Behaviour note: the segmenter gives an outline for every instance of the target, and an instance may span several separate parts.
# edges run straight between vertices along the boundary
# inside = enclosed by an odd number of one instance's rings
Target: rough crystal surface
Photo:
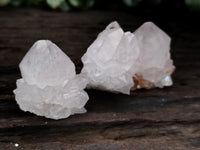
[[[87,78],[89,82],[88,87],[117,92],[128,94],[130,93],[130,89],[145,88],[159,87],[168,86],[172,85],[172,81],[170,76],[174,69],[173,63],[170,57],[170,37],[155,25],[151,22],[144,23],[142,26],[133,33],[129,32],[124,32],[117,22],[113,22],[107,26],[105,30],[100,33],[97,38],[90,46],[87,51],[82,58],[82,61],[84,65],[81,74]]]
[[[92,87],[101,89],[105,89],[111,91],[120,92],[128,94],[130,92],[130,88],[134,85],[132,78],[132,75],[135,74],[134,69],[132,73],[131,70],[133,64],[131,62],[136,60],[139,54],[139,48],[137,43],[136,38],[133,33],[128,32],[124,32],[116,21],[107,26],[105,30],[99,34],[97,38],[91,45],[86,52],[82,58],[82,63],[83,61],[84,66],[81,73],[89,80],[89,87]]]
[[[86,112],[84,106],[88,100],[88,95],[83,89],[86,87],[87,81],[80,76],[76,76],[75,67],[73,63],[67,55],[63,52],[54,44],[50,41],[46,40],[40,40],[35,43],[28,52],[23,59],[20,64],[20,70],[22,75],[22,79],[17,79],[17,89],[14,90],[16,100],[22,110],[31,112],[41,116],[44,116],[48,118],[57,119],[66,118],[71,115],[77,113],[82,113]]]
[[[73,63],[67,55],[58,47],[53,43],[51,41],[45,40],[40,40],[35,43],[27,53],[19,65],[22,76],[22,77],[27,83],[31,84],[35,84],[41,88],[43,88],[46,86],[55,86],[60,85],[64,83],[64,81],[66,82],[74,77],[76,73],[75,72],[75,67]]]
[[[135,64],[136,72],[135,79],[140,79],[136,77],[139,76],[145,81],[144,84],[140,84],[139,87],[147,88],[156,87],[171,86],[172,84],[172,80],[170,76],[173,71],[174,71],[175,67],[173,66],[173,62],[170,57],[170,46],[171,38],[163,31],[154,24],[151,22],[146,22],[134,32],[135,35],[137,39],[138,44],[140,48],[140,53],[138,58]],[[146,85],[145,82],[149,82]]]

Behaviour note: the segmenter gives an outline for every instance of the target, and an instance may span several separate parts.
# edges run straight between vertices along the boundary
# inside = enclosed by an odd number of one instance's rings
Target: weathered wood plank
[[[193,19],[188,16],[181,17],[173,16],[163,18],[155,14],[150,15],[138,14],[137,16],[127,12],[104,12],[94,11],[63,13],[55,12],[53,13],[45,11],[32,9],[10,9],[6,10],[0,10],[0,149],[16,149],[15,143],[19,144],[18,149],[42,150],[49,149],[55,150],[60,149],[87,150],[111,149],[116,150],[126,149],[147,150],[177,150],[200,149],[200,77],[200,46],[199,39],[200,31],[199,24]],[[63,120],[56,121],[37,116],[20,110],[14,100],[14,96],[12,91],[15,87],[15,82],[20,76],[18,64],[32,44],[39,39],[49,39],[53,41],[69,55],[77,67],[79,73],[82,65],[80,59],[90,43],[94,40],[96,36],[109,22],[117,19],[125,30],[129,30],[133,31],[145,21],[152,20],[172,36],[172,57],[177,68],[173,76],[174,80],[174,86],[162,89],[142,90],[132,92],[130,96],[119,94],[115,94],[93,90],[88,90],[90,100],[86,106],[88,113],[81,115],[75,115]]]

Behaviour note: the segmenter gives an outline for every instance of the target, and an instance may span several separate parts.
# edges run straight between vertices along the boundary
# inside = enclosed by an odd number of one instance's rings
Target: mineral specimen
[[[22,110],[31,112],[36,114],[40,116],[44,116],[48,118],[57,119],[66,118],[71,115],[77,113],[82,113],[86,112],[84,106],[88,100],[88,95],[83,89],[86,87],[87,81],[79,75],[78,77],[75,71],[75,67],[73,63],[68,56],[64,53],[54,44],[48,40],[40,40],[35,43],[28,52],[23,59],[20,64],[20,70],[22,75],[22,79],[17,79],[17,89],[14,90],[16,100]]]
[[[135,68],[137,68],[136,74],[134,75],[135,87],[140,88],[146,88],[148,89],[154,87],[159,87],[161,88],[165,86],[171,86],[173,83],[170,75],[171,75],[175,68],[173,65],[173,61],[170,58],[170,44],[171,40],[169,36],[160,29],[154,24],[151,22],[146,22],[140,27],[134,33],[137,39],[139,47],[140,47],[140,53],[138,58],[135,64]]]
[[[81,74],[87,78],[89,83],[88,86],[90,88],[97,88],[99,89],[128,94],[130,93],[130,89],[145,88],[159,87],[168,86],[172,85],[172,80],[170,76],[174,69],[173,62],[170,58],[170,37],[155,25],[151,22],[144,23],[142,26],[133,33],[129,32],[124,32],[121,28],[117,22],[113,22],[108,25],[104,31],[99,34],[97,38],[89,47],[87,51],[82,58],[82,61],[84,65]]]

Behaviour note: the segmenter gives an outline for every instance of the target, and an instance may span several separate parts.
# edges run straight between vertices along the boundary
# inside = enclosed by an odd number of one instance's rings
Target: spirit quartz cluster
[[[172,82],[171,76],[170,76],[174,69],[173,62],[170,58],[170,37],[155,25],[151,22],[146,22],[133,33],[129,32],[124,32],[117,22],[113,22],[107,26],[105,30],[100,33],[97,38],[90,46],[87,51],[82,58],[82,61],[84,65],[81,73],[89,80],[88,87],[117,92],[128,94],[130,93],[130,89],[132,90],[141,88],[145,88],[149,89],[154,87],[158,87],[171,86]]]
[[[76,113],[85,113],[86,111],[84,107],[89,98],[87,94],[83,89],[86,87],[87,81],[80,76],[76,76],[75,67],[73,63],[67,55],[63,52],[54,44],[50,41],[46,40],[40,40],[35,43],[28,52],[23,59],[20,64],[20,70],[22,75],[22,79],[17,79],[17,89],[14,90],[16,100],[22,110],[31,112],[36,114],[40,116],[44,116],[48,118],[57,119],[67,118],[69,116]]]
[[[54,119],[59,119],[66,118],[73,114],[86,112],[84,107],[89,98],[87,94],[84,90],[86,86],[90,88],[95,88],[108,91],[121,93],[130,94],[130,90],[145,88],[149,89],[155,87],[171,86],[172,82],[171,75],[175,68],[170,57],[170,37],[155,25],[150,22],[146,22],[133,33],[129,32],[124,32],[117,22],[113,22],[107,26],[105,30],[100,33],[97,38],[89,47],[87,51],[82,57],[83,67],[80,75],[76,75],[74,64],[64,52],[50,41],[46,40],[37,41],[31,48],[20,63],[20,70],[23,78],[17,80],[17,87],[14,91],[16,100],[22,110],[31,112],[41,116]]]

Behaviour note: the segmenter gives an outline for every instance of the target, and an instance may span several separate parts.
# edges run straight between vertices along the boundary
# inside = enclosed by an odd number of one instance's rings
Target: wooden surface
[[[175,14],[164,16],[157,14],[135,14],[130,12],[90,11],[65,13],[53,12],[31,9],[4,9],[0,11],[0,150],[13,150],[17,149],[24,150],[103,150],[196,150],[200,149],[200,47],[200,29],[196,19],[192,19],[189,15],[180,17]],[[129,30],[133,31],[145,21],[152,20],[172,37],[172,57],[177,68],[173,76],[174,86],[162,89],[140,90],[131,93],[131,96],[120,94],[114,94],[100,91],[88,90],[90,99],[86,106],[88,113],[81,115],[74,115],[67,119],[56,121],[37,116],[33,114],[21,111],[15,101],[12,91],[16,87],[15,82],[20,76],[18,65],[21,60],[27,51],[36,40],[41,39],[49,39],[54,42],[69,55],[77,67],[79,73],[82,65],[80,59],[84,52],[100,31],[104,29],[107,24],[113,20],[117,20],[125,30]],[[19,146],[15,147],[16,142]]]

